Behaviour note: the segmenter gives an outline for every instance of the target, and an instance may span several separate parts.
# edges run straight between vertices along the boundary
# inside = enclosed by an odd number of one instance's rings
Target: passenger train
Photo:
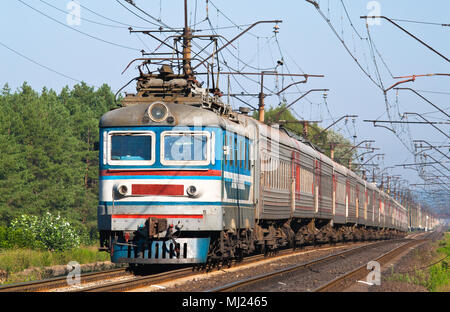
[[[128,94],[122,101],[123,107],[107,112],[100,120],[99,174],[100,194],[98,209],[98,223],[101,246],[109,250],[113,262],[134,264],[158,264],[203,263],[233,259],[257,252],[269,252],[284,247],[315,243],[390,238],[404,235],[408,228],[408,213],[402,205],[380,189],[318,151],[311,145],[276,125],[270,126],[249,116],[247,110],[232,111],[230,106],[223,104],[217,92],[213,95],[194,79],[187,79],[173,73],[168,66],[162,66],[158,73],[142,75],[138,81],[138,94]]]

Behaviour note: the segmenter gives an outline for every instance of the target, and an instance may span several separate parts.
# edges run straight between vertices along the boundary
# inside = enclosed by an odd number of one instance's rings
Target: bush
[[[48,212],[42,217],[30,215],[22,215],[13,220],[9,229],[11,232],[10,236],[19,235],[16,237],[12,237],[15,244],[23,244],[19,247],[41,248],[58,251],[62,251],[74,248],[80,246],[80,237],[71,225],[65,219],[60,217],[59,214],[55,216]],[[24,246],[23,238],[26,238],[28,241],[32,241],[31,245]]]
[[[0,227],[0,249],[24,248],[39,249],[45,248],[42,242],[36,240],[32,233],[28,231],[21,229],[15,229],[3,227]]]

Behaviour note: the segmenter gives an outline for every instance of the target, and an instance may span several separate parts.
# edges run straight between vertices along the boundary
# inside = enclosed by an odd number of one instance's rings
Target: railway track
[[[366,265],[363,265],[350,272],[346,273],[327,283],[321,286],[314,290],[314,292],[336,292],[344,290],[357,281],[364,279],[368,275],[370,271],[368,270]],[[426,239],[421,239],[419,240],[414,240],[406,243],[390,251],[385,253],[379,257],[373,260],[380,264],[380,266],[383,266],[390,262],[393,259],[405,251],[410,248],[415,247],[427,241]]]
[[[30,282],[20,283],[2,286],[0,288],[0,292],[35,292],[46,291],[59,288],[67,287],[68,285],[66,276],[61,276],[63,277],[58,277],[49,279]],[[125,268],[119,268],[105,271],[88,273],[82,274],[80,280],[82,284],[100,281],[101,280],[115,278],[130,275],[132,274]]]
[[[154,274],[142,277],[133,277],[133,281],[125,281],[109,283],[83,288],[79,290],[69,290],[72,291],[100,292],[117,291],[125,291],[154,284],[172,280],[178,278],[191,276],[200,273],[197,271],[193,271],[192,267]],[[62,276],[49,279],[1,286],[0,287],[0,292],[40,292],[68,288],[67,277]],[[80,279],[81,285],[126,276],[133,276],[132,272],[125,268],[120,268],[106,271],[87,273],[82,274]],[[238,264],[244,264],[261,260],[268,258],[263,255],[257,255],[247,258]],[[302,251],[311,250],[321,250],[329,247],[328,243],[319,248],[312,246],[303,247]],[[279,256],[293,252],[289,249],[280,251],[276,254]],[[345,243],[340,243],[335,246],[341,246]]]
[[[200,274],[202,272],[194,270],[191,266],[186,268],[180,269],[168,272],[164,272],[142,277],[136,277],[135,279],[126,281],[91,287],[79,290],[82,292],[122,292],[164,283],[176,280],[177,279],[189,277]],[[292,249],[281,250],[273,256],[268,257],[261,254],[256,255],[244,258],[244,259],[238,262],[234,261],[232,264],[233,267],[237,267],[266,260],[271,258],[275,259],[282,256],[300,254],[309,251],[314,250],[318,251],[336,247],[341,247],[349,244],[341,243],[331,247],[327,244],[321,247],[311,246],[296,251]],[[372,245],[377,243],[368,243]]]
[[[68,288],[68,291],[95,292],[119,292],[128,291],[139,288],[146,287],[196,275],[201,274],[201,272],[194,270],[192,266],[185,268],[153,274],[146,276],[133,276],[133,273],[125,268],[111,270],[100,272],[81,274],[81,285],[96,282],[101,282],[101,284],[69,289],[66,276],[45,280],[16,284],[4,286],[0,287],[0,292],[34,292],[54,290]],[[340,243],[333,246],[326,244],[320,247],[314,246],[308,246],[296,251],[291,249],[282,250],[278,252],[274,256],[268,257],[261,254],[248,257],[239,262],[232,262],[233,267],[237,267],[244,265],[287,255],[299,255],[304,252],[309,251],[319,251],[337,247],[348,246],[350,243]],[[305,267],[351,253],[355,253],[364,249],[382,244],[388,241],[380,241],[378,242],[371,242],[359,247],[354,248],[299,265],[289,268],[286,272],[295,270],[301,267]],[[239,281],[231,285],[227,285],[209,291],[230,291],[241,288]],[[267,277],[259,276],[241,282],[247,285],[253,281],[261,280],[277,274],[277,272],[267,274]],[[107,280],[127,276],[131,277],[124,281],[109,281]],[[283,272],[278,272],[278,274],[283,274]]]
[[[366,265],[362,265],[354,270],[346,273],[327,283],[321,286],[314,290],[316,292],[334,292],[341,291],[347,288],[358,281],[363,279],[367,276],[370,271],[368,270]],[[415,239],[400,246],[392,250],[385,253],[379,257],[373,260],[379,263],[381,267],[387,264],[393,259],[401,254],[410,248],[414,248],[431,239],[435,236],[435,231],[425,236],[423,239],[419,237],[424,235],[417,234],[413,236]]]
[[[341,257],[347,257],[364,251],[373,248],[395,241],[404,242],[401,246],[384,254],[383,256],[386,262],[395,257],[408,248],[426,241],[426,239],[418,239],[404,238],[395,240],[383,241],[354,248],[307,262],[305,263],[293,265],[283,269],[262,274],[253,277],[247,278],[208,290],[206,292],[228,292],[241,291],[255,285],[263,283],[274,278],[282,278],[300,270],[308,269],[314,271],[313,267],[317,265],[337,259]],[[353,279],[355,275],[349,275],[354,272],[349,272],[331,282],[315,290],[318,291],[330,291],[325,287],[329,284],[330,290],[332,285],[338,285],[340,280]],[[361,273],[364,270],[364,278],[368,273],[366,265],[359,267]],[[342,290],[342,286],[333,286],[332,291]],[[383,261],[380,256],[378,260]]]
[[[164,272],[156,274],[153,274],[149,276],[137,277],[131,281],[126,281],[114,283],[106,285],[102,285],[91,287],[85,289],[79,290],[82,292],[122,292],[132,290],[138,288],[145,287],[166,282],[172,281],[176,279],[188,277],[196,275],[202,273],[190,267],[180,269],[168,272]],[[257,255],[246,258],[239,262],[234,261],[231,265],[237,266],[266,259],[268,258],[261,254],[262,255]],[[290,249],[288,250],[279,251],[279,255],[283,255],[293,251]]]

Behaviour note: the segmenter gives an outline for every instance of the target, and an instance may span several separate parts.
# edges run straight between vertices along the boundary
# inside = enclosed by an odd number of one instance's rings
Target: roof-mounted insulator
[[[274,30],[272,31],[276,34],[279,33],[279,27],[277,23],[273,28]]]

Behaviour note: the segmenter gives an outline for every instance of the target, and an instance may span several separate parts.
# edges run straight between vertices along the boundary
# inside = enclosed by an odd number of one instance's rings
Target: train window
[[[206,165],[210,163],[210,159],[211,141],[209,132],[201,131],[164,131],[161,135],[161,163],[164,165],[180,165],[184,164],[195,165]]]
[[[313,187],[314,177],[313,172],[303,167],[300,167],[300,192],[308,194],[313,195]]]
[[[338,179],[336,186],[336,202],[343,204],[345,203],[346,198],[346,194],[345,189],[346,191],[346,187],[345,183],[343,183]]]
[[[152,165],[155,160],[155,155],[154,140],[155,136],[153,132],[128,132],[110,131],[108,134],[108,163],[112,165]]]

